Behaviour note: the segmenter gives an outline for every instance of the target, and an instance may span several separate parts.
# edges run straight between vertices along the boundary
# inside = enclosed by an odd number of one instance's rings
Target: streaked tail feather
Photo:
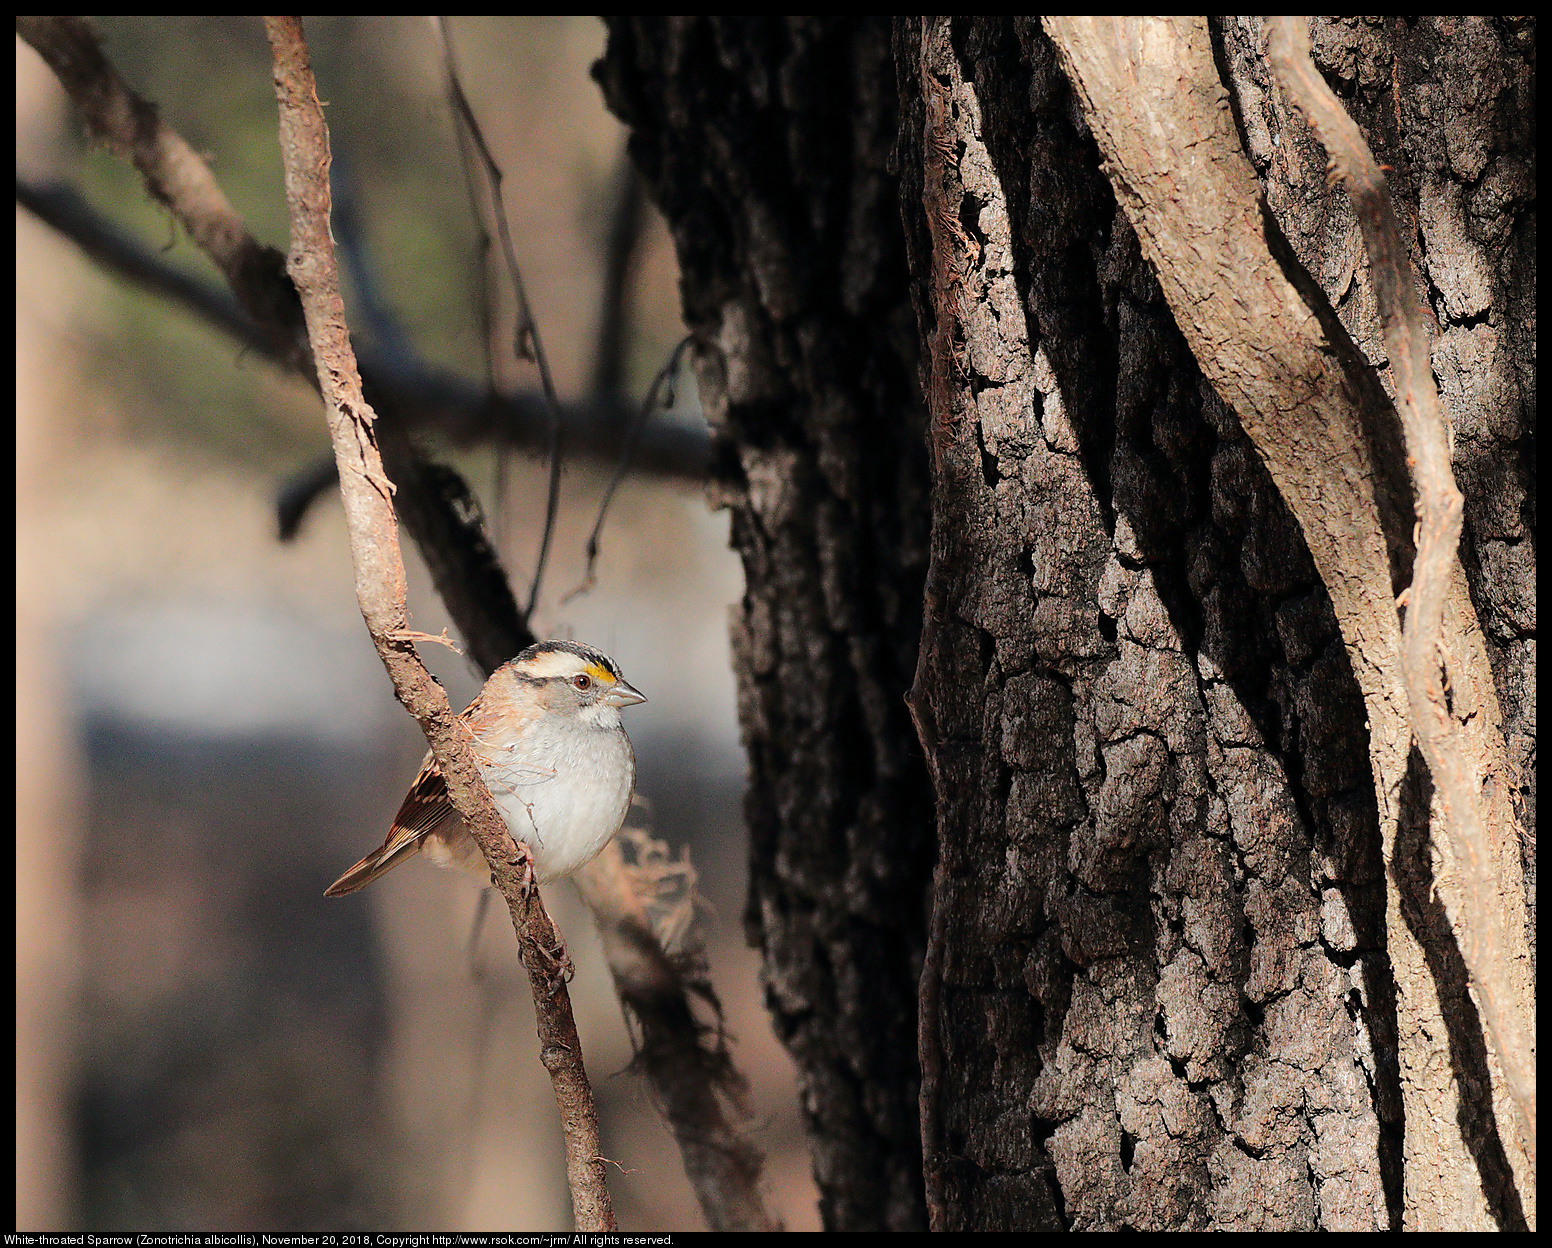
[[[386,846],[373,851],[351,867],[325,891],[324,897],[341,897],[357,891],[373,882],[419,849],[419,843],[418,839],[405,842],[388,851]]]

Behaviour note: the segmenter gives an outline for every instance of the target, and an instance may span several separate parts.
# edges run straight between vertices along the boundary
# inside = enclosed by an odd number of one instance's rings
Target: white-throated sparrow
[[[535,880],[541,884],[569,875],[593,859],[619,829],[630,802],[634,779],[634,754],[621,722],[620,708],[647,700],[625,681],[617,665],[602,652],[577,642],[552,640],[533,645],[495,671],[459,719],[469,730],[481,772],[513,837],[531,849]],[[449,801],[445,780],[429,751],[382,845],[345,872],[324,894],[335,898],[359,890],[419,850],[437,866],[468,869],[490,879],[483,854]]]

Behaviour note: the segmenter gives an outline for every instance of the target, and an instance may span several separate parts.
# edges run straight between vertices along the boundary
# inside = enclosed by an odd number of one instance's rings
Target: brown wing
[[[366,886],[418,851],[422,839],[455,816],[455,812],[449,801],[445,781],[429,750],[394,820],[384,844],[347,870],[324,894],[328,897],[344,896]]]
[[[429,750],[382,846],[355,864],[326,891],[325,897],[345,896],[369,884],[418,851],[425,837],[457,817],[448,797],[445,781]],[[483,760],[502,755],[507,773],[520,772],[529,783],[550,778],[555,772],[541,768],[531,777],[504,757],[512,741],[526,730],[542,712],[537,705],[515,714],[509,696],[498,689],[492,695],[499,671],[459,717],[470,731],[474,750]]]

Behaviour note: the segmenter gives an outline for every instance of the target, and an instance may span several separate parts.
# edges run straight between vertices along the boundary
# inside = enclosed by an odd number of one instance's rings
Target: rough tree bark
[[[746,810],[752,845],[746,931],[764,955],[767,996],[779,1033],[799,1065],[826,1225],[846,1229],[906,1229],[924,1225],[916,1099],[915,1010],[933,832],[931,799],[904,706],[919,634],[928,509],[922,406],[915,382],[915,334],[889,153],[897,136],[889,26],[886,20],[731,19],[611,19],[609,46],[597,72],[611,107],[632,127],[631,152],[675,234],[686,324],[697,338],[701,401],[716,434],[712,494],[732,511],[732,539],[744,562],[747,590],[732,619],[742,729],[750,766]]]
[[[1535,960],[1535,481],[1535,393],[1534,22],[1526,19],[1426,18],[1412,22],[1372,19],[1315,23],[1315,59],[1382,163],[1407,236],[1425,310],[1431,318],[1432,362],[1449,428],[1454,474],[1464,495],[1466,516],[1460,553],[1473,606],[1481,622],[1502,718],[1510,792],[1521,827],[1530,956]],[[1355,218],[1340,188],[1322,186],[1324,154],[1271,85],[1260,51],[1260,22],[1234,18],[1218,24],[1219,58],[1246,144],[1266,188],[1270,207],[1296,254],[1367,357],[1382,366],[1386,356]],[[1403,916],[1429,954],[1456,1070],[1481,1070],[1480,1040],[1463,967],[1424,934],[1444,918],[1436,900],[1423,897],[1434,868],[1415,837],[1406,866],[1416,879],[1423,906],[1403,895]],[[1408,1206],[1448,1219],[1454,1199],[1438,1176],[1408,1174]],[[1467,1086],[1459,1115],[1467,1136],[1480,1135],[1490,1114],[1485,1087]]]
[[[773,1010],[801,1068],[827,1225],[963,1229],[1524,1227],[1533,1210],[1516,1190],[1486,1075],[1482,1030],[1433,880],[1426,772],[1412,772],[1393,883],[1428,976],[1448,1034],[1434,1038],[1442,1100],[1427,1127],[1459,1144],[1429,1172],[1406,1139],[1385,877],[1364,707],[1327,595],[1295,521],[1231,411],[1202,377],[1116,200],[1053,49],[1033,17],[897,23],[892,68],[874,23],[616,22],[600,76],[678,241],[688,323],[700,338],[702,391],[719,430],[718,488],[730,507],[749,586],[734,625],[751,780],[751,936],[764,951]],[[1316,58],[1386,165],[1439,329],[1433,352],[1466,505],[1466,578],[1489,640],[1534,899],[1534,47],[1530,28],[1510,21],[1317,22]],[[1356,226],[1341,191],[1308,174],[1324,164],[1270,88],[1256,21],[1218,21],[1214,49],[1274,220],[1361,350],[1383,359]],[[913,967],[922,961],[921,1157],[898,1119],[915,1095]],[[900,700],[916,671],[912,698],[937,793],[936,819]],[[882,158],[894,119],[904,258]],[[919,315],[919,371],[898,324],[907,289]],[[934,823],[939,856],[930,945],[923,899]],[[925,584],[923,538],[930,454],[932,532]]]

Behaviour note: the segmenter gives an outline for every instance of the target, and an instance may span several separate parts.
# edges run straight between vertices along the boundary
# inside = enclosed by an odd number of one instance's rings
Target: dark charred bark
[[[613,19],[608,50],[597,71],[610,105],[632,129],[631,154],[674,231],[686,322],[696,339],[701,400],[716,434],[713,497],[729,508],[748,586],[733,621],[741,722],[751,770],[746,806],[752,846],[747,935],[764,954],[768,1000],[780,1035],[800,1067],[825,1224],[834,1229],[909,1229],[924,1225],[917,1112],[916,1005],[932,839],[932,803],[902,700],[915,666],[929,513],[922,408],[915,381],[915,341],[894,179],[887,166],[897,127],[889,24],[881,19]]]

